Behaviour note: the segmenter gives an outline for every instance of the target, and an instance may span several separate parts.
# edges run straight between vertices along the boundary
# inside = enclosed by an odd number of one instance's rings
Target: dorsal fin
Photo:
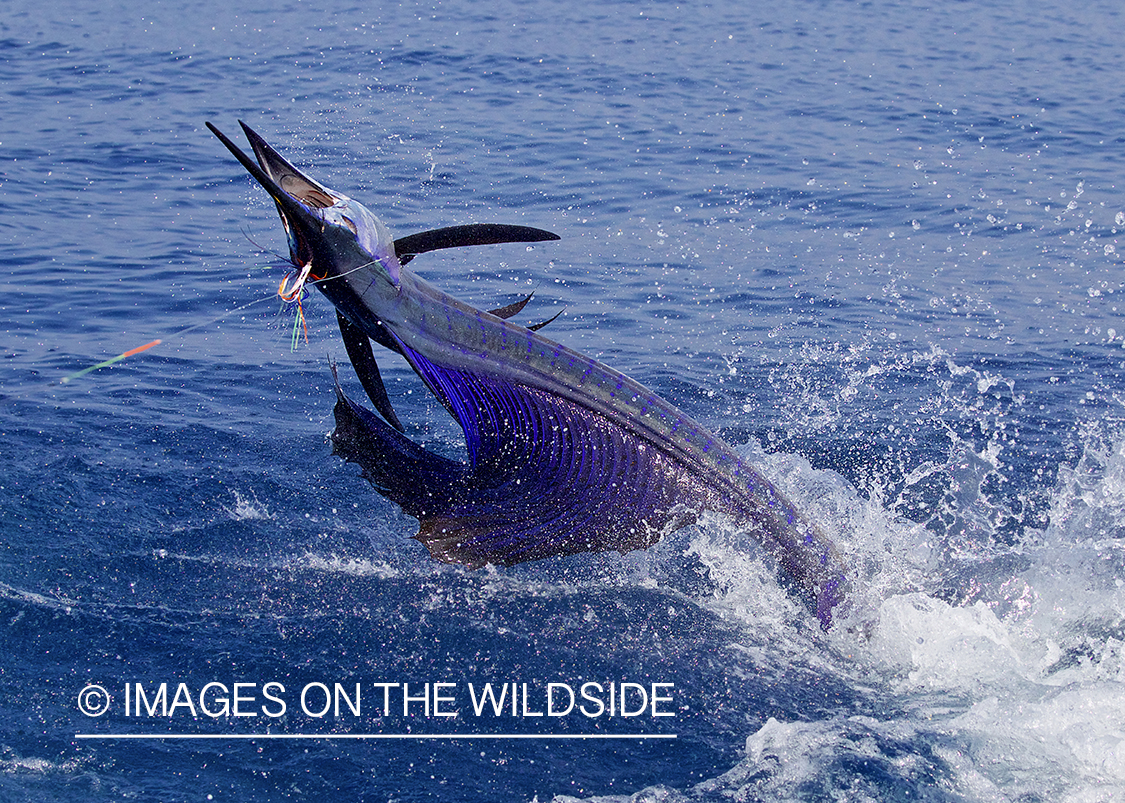
[[[550,556],[588,551],[629,550],[651,546],[667,528],[685,525],[705,504],[708,494],[672,456],[598,413],[562,397],[501,378],[436,365],[400,342],[403,355],[463,428],[469,453],[471,484],[444,507],[432,503],[432,493],[414,500],[407,494],[397,499],[407,511],[421,510],[419,538],[435,558],[477,566],[489,563],[508,565]]]
[[[331,434],[334,453],[361,466],[365,477],[382,493],[403,507],[406,512],[419,518],[448,510],[452,500],[466,489],[466,466],[428,452],[391,427],[381,418],[349,400],[340,386],[334,363],[331,367],[337,395],[335,411],[336,428]]]

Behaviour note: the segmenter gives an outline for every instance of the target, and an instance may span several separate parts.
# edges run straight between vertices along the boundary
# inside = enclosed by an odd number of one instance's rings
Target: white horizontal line
[[[208,740],[309,739],[332,740],[341,739],[420,740],[591,740],[609,740],[676,739],[677,734],[459,734],[455,733],[433,734],[371,733],[350,734],[287,733],[237,734],[159,733],[123,733],[119,734],[76,733],[74,739],[113,740],[135,739],[148,740]]]

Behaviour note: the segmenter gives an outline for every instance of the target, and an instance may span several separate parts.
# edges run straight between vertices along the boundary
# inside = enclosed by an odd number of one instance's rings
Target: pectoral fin
[[[516,242],[536,242],[558,240],[558,236],[545,230],[524,226],[500,224],[469,224],[430,230],[395,240],[395,250],[401,264],[405,265],[416,255],[436,250],[458,247]]]
[[[369,398],[379,413],[397,430],[401,433],[404,429],[391,404],[379,371],[370,343],[368,335],[352,323],[337,310],[337,317],[343,341],[354,369]]]

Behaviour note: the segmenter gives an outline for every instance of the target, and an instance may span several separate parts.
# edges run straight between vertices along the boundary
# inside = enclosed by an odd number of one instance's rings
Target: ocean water
[[[678,4],[673,2],[209,3],[77,2],[64,7],[9,0],[0,19],[0,799],[4,800],[1071,801],[1125,801],[1125,373],[1122,16],[1116,4],[831,2]],[[326,300],[306,299],[307,340],[276,296],[285,246],[274,208],[202,124],[208,119],[233,136],[242,118],[311,175],[365,203],[399,234],[475,220],[520,223],[557,231],[562,241],[425,255],[410,268],[485,309],[536,291],[523,322],[564,314],[544,332],[638,378],[738,445],[839,543],[859,586],[849,617],[826,635],[780,587],[748,537],[708,518],[641,553],[576,557],[479,572],[434,563],[411,537],[417,527],[330,453],[333,359],[353,396],[360,397]],[[412,438],[450,456],[462,449],[458,430],[403,363],[382,359],[391,397]],[[520,693],[517,707],[473,709],[483,685]],[[157,338],[161,345],[64,384],[61,379]],[[583,684],[597,701],[552,717]]]

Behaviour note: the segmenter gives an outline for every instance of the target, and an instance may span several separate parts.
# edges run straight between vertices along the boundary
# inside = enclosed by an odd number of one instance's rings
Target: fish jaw
[[[257,161],[253,160],[211,123],[208,127],[232,153],[275,202],[286,233],[292,262],[299,267],[311,264],[311,272],[327,295],[334,281],[354,276],[349,286],[361,282],[364,288],[382,284],[393,290],[399,285],[401,267],[390,230],[362,204],[310,178],[282,157],[245,123],[240,123],[252,147]]]

